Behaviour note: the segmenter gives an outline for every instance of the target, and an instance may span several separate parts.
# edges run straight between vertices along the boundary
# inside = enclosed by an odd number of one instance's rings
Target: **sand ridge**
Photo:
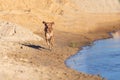
[[[22,28],[22,27],[12,23],[5,21],[0,21],[0,40],[3,41],[33,41],[31,40],[35,41],[39,41],[43,39],[39,36],[37,35],[36,35],[29,30],[24,28]]]

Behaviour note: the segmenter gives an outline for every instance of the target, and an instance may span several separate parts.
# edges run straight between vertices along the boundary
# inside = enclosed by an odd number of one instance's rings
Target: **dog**
[[[49,47],[50,51],[53,47],[53,40],[54,42],[53,35],[54,37],[53,32],[53,28],[54,22],[47,22],[43,21],[42,23],[43,23],[45,27],[44,26],[45,38],[46,42]]]

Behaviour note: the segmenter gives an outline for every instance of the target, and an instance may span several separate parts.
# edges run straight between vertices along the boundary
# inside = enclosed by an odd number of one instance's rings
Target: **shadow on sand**
[[[47,51],[47,48],[37,45],[31,44],[23,44],[21,45],[25,46],[36,49],[46,49]]]

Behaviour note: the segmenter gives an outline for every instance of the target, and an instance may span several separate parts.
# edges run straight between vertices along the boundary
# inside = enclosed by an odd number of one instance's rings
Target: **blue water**
[[[66,65],[69,67],[78,71],[90,74],[97,74],[101,75],[101,76],[106,78],[108,80],[120,80],[120,38],[109,38],[111,39],[99,40],[94,42],[92,46],[87,46],[82,48],[84,49],[78,52],[78,53],[66,60]]]

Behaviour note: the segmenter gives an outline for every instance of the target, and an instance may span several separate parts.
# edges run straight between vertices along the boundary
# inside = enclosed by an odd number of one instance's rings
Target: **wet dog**
[[[45,34],[45,38],[46,42],[49,47],[49,49],[52,49],[53,47],[53,27],[52,27],[54,23],[55,22],[47,22],[43,21],[42,23],[43,23],[45,27],[44,30]]]

